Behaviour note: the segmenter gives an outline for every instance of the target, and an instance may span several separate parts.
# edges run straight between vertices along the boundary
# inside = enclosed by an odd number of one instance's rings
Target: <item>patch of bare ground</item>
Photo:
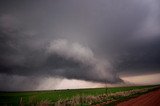
[[[136,98],[131,99],[127,101],[122,102],[116,105],[119,106],[160,106],[160,87],[159,89],[148,93],[140,96]]]

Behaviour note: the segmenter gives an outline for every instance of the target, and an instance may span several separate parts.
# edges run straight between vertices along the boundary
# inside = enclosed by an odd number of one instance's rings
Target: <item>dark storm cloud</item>
[[[107,80],[109,82],[113,82],[122,81],[116,76],[114,75],[117,74],[111,71],[106,68],[108,67],[99,62],[100,60],[97,59],[89,48],[85,47],[78,43],[74,43],[69,42],[66,40],[61,39],[50,41],[40,42],[40,40],[39,36],[31,36],[30,34],[26,35],[24,31],[21,29],[15,28],[11,26],[12,25],[7,26],[8,21],[10,21],[11,16],[5,16],[1,18],[6,18],[2,21],[4,22],[1,27],[2,33],[2,34],[1,38],[2,42],[0,46],[2,51],[1,52],[1,73],[5,73],[10,75],[15,74],[19,75],[26,76],[34,75],[38,77],[50,75],[53,76],[63,76],[61,77],[80,79],[93,81],[104,82]],[[99,73],[99,76],[96,75]]]
[[[132,1],[126,0],[102,0],[98,1],[92,0],[85,1],[87,0],[76,1],[72,0],[66,1],[55,1],[47,0],[34,1],[26,0],[22,1],[14,0],[16,1],[2,0],[0,4],[0,73],[7,76],[17,75],[25,77],[35,76],[40,77],[49,76],[57,76],[74,79],[80,79],[92,81],[105,82],[106,80],[113,83],[121,81],[117,73],[125,72],[132,73],[140,74],[147,73],[159,73],[160,65],[160,47],[159,49],[160,41],[160,12],[159,14],[160,6],[160,2],[157,0],[136,0]],[[1,76],[0,79],[7,78]]]
[[[115,77],[115,73],[110,70],[107,70],[107,64],[105,63],[100,63],[100,60],[97,59],[89,48],[83,46],[76,42],[77,43],[72,43],[62,39],[54,40],[50,42],[45,42],[42,44],[38,44],[37,48],[35,38],[30,36],[18,31],[13,32],[13,28],[12,31],[5,30],[1,31],[3,32],[1,38],[4,42],[0,45],[1,49],[5,49],[1,52],[1,73],[12,75],[16,75],[29,76],[33,75],[39,77],[51,75],[52,76],[58,76],[65,77],[70,79],[71,78],[87,80],[93,81],[104,82],[107,80],[109,82],[114,82],[121,81],[116,75]],[[109,75],[104,75],[104,73],[106,73]],[[99,73],[99,76],[96,75]],[[14,36],[13,38],[10,36]],[[38,39],[37,37],[36,40]]]
[[[29,76],[25,77],[27,76],[10,75],[4,74],[0,74],[0,86],[1,84],[0,90],[3,91],[11,91],[15,90],[13,91],[28,90],[33,90],[37,88],[37,86],[39,86],[41,81],[43,80],[39,77],[31,76],[27,77]]]

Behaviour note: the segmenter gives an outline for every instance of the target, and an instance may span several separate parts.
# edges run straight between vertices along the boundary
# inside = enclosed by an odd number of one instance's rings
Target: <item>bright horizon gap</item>
[[[160,73],[156,73],[154,74],[148,74],[144,75],[130,76],[126,77],[128,76],[124,77],[120,77],[124,80],[132,83],[146,85],[160,84],[160,80],[159,76],[160,78]]]

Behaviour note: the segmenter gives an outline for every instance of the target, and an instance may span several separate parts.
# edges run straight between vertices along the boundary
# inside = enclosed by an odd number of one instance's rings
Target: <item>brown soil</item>
[[[140,96],[136,98],[131,99],[127,101],[122,102],[116,105],[119,106],[160,106],[160,89],[158,89],[158,90],[150,92],[146,94]]]

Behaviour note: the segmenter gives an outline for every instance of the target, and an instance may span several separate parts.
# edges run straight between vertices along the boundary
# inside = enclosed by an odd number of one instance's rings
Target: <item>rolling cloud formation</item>
[[[119,76],[119,74],[126,75],[138,75],[160,73],[160,47],[159,49],[160,41],[160,4],[159,0],[136,0],[132,1],[124,0],[86,0],[77,1],[73,0],[63,1],[39,0],[39,2],[30,0],[22,0],[24,1],[16,0],[12,1],[8,0],[1,0],[0,3],[0,74],[0,90],[33,90],[40,86],[43,88],[41,84],[44,79],[52,77],[61,79],[65,78],[70,80],[74,79],[97,82],[104,83],[104,82],[115,83],[123,82]],[[18,84],[24,84],[24,86],[19,88],[13,85],[20,85]],[[23,83],[27,83],[32,82],[28,87]],[[55,80],[55,85],[57,84],[57,80]],[[6,81],[6,83],[2,82]]]

